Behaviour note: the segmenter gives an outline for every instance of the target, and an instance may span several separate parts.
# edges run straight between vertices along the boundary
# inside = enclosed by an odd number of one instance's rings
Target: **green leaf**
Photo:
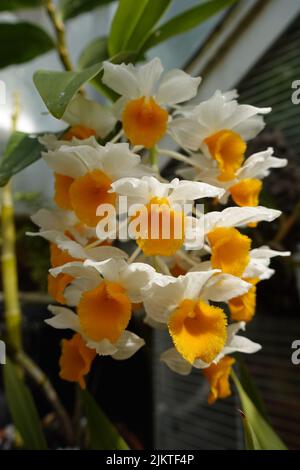
[[[90,443],[90,449],[95,450],[129,450],[128,446],[111,422],[110,422],[92,396],[86,391],[81,391],[81,397],[88,424]]]
[[[83,13],[88,12],[98,7],[101,7],[115,0],[60,0],[60,9],[64,20],[68,20],[77,16]]]
[[[266,409],[263,401],[259,391],[243,359],[239,355],[238,360],[238,365],[239,375],[240,381],[242,386],[253,403],[264,419],[268,420]]]
[[[12,23],[0,22],[0,44],[5,45],[5,47],[1,47],[0,60],[0,69],[10,65],[23,63],[31,60],[38,56],[43,54],[53,49],[54,47],[54,43],[50,36],[40,27],[31,23],[23,22]]]
[[[73,97],[85,83],[89,81],[97,75],[102,70],[102,62],[101,62],[81,71],[75,71],[59,72],[43,70],[39,70],[34,75],[34,82],[45,104],[52,115],[59,119],[62,117],[69,103]]]
[[[42,429],[40,420],[31,394],[28,388],[18,374],[18,370],[8,358],[6,364],[3,369],[5,392],[6,398],[13,421],[22,438],[25,448],[32,450],[43,450],[47,449],[47,445],[45,439]]]
[[[41,157],[41,152],[44,148],[39,142],[37,138],[31,136],[25,133],[16,131],[12,134],[10,138],[3,157],[0,163],[0,187],[4,186],[8,182],[11,177],[33,163]]]
[[[20,9],[34,8],[42,5],[43,0],[1,0],[0,5],[0,11],[10,11]]]
[[[95,39],[86,46],[81,53],[78,64],[83,69],[91,66],[108,59],[108,50],[107,37],[102,36]]]
[[[162,0],[158,1],[146,0],[120,0],[119,5],[112,23],[109,39],[109,52],[111,57],[122,51],[130,50],[137,51],[141,49],[149,33],[158,21],[170,4],[172,0]]]
[[[232,371],[232,376],[239,394],[246,421],[247,429],[246,442],[248,446],[251,441],[249,434],[252,435],[252,442],[253,440],[253,434],[256,438],[252,444],[259,447],[262,450],[286,450],[286,447],[280,438],[269,424],[265,420],[259,412],[245,391],[235,373]]]
[[[245,440],[245,444],[246,450],[262,450],[262,449],[255,434],[251,425],[246,417],[243,412],[241,412],[241,416],[243,425]]]
[[[154,31],[151,34],[144,45],[143,50],[147,50],[168,39],[176,35],[183,33],[192,29],[199,25],[212,16],[221,10],[231,5],[237,1],[235,0],[210,0],[184,12],[164,24]]]

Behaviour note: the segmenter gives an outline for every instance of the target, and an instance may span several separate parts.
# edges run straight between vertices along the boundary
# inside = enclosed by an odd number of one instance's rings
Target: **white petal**
[[[171,276],[165,276],[157,273],[150,285],[147,289],[143,289],[143,301],[146,313],[158,323],[166,323],[168,320],[170,312],[174,310],[183,298],[185,286],[183,280],[179,278],[176,279]]]
[[[173,371],[181,375],[188,375],[191,373],[192,369],[192,365],[183,358],[175,348],[171,348],[161,354],[160,359],[163,362]]]
[[[194,78],[189,75],[185,72],[179,69],[175,69],[166,73],[162,79],[156,97],[158,102],[162,104],[171,105],[187,101],[196,96],[199,85],[201,81],[201,77]]]
[[[194,217],[190,216],[185,216],[185,233],[184,246],[186,250],[198,250],[203,248],[204,243],[204,218],[202,217],[198,219]]]
[[[45,320],[46,323],[55,328],[60,329],[70,329],[79,332],[80,330],[80,326],[78,316],[71,310],[67,308],[63,307],[54,306],[50,305],[48,308],[54,316],[51,318]]]
[[[249,354],[255,353],[261,349],[262,348],[260,344],[256,343],[245,337],[240,336],[236,335],[234,337],[229,345],[225,347],[224,355],[231,354],[235,352],[239,352]]]
[[[264,221],[270,222],[272,221],[281,215],[281,211],[270,209],[260,206],[256,207],[231,207],[227,208],[220,212],[212,212],[205,215],[205,233],[208,233],[216,227],[236,227],[245,226],[250,223]]]
[[[173,202],[178,201],[191,201],[208,197],[220,197],[224,194],[224,190],[222,188],[218,188],[209,184],[199,182],[187,181],[183,180],[178,183],[177,187],[173,189],[173,190],[169,196],[169,200]]]
[[[116,123],[116,119],[113,114],[112,110],[107,107],[86,98],[81,94],[77,94],[68,106],[62,118],[66,122],[73,126],[82,126],[94,130],[99,137],[104,138],[107,134],[111,132]]]
[[[247,293],[252,286],[251,284],[246,282],[239,278],[228,274],[216,274],[206,283],[203,292],[203,296],[208,299],[217,302],[225,302],[231,299]]]
[[[77,146],[63,146],[58,150],[52,152],[44,153],[42,155],[48,166],[57,173],[68,176],[73,178],[77,178],[82,176],[93,169],[102,169],[101,160],[103,149],[99,144],[98,149],[85,145]]]
[[[110,176],[114,180],[126,175],[131,174],[132,170],[140,163],[140,156],[130,151],[128,143],[119,143],[117,144],[107,143],[103,149],[101,157],[101,163],[103,167],[104,172]]]
[[[199,123],[195,120],[188,118],[183,117],[172,120],[169,125],[169,130],[171,135],[174,139],[181,147],[195,151],[199,149],[202,142],[202,138],[200,132],[200,128]]]
[[[54,209],[50,210],[46,209],[41,209],[31,216],[31,220],[43,230],[43,231],[50,230],[64,231],[68,226],[76,224],[78,220],[72,212],[59,209]]]
[[[113,345],[117,348],[117,352],[112,355],[113,358],[119,360],[124,360],[129,358],[135,354],[146,342],[141,338],[135,334],[129,331],[125,330],[118,341]]]
[[[152,328],[161,330],[165,330],[166,329],[166,325],[165,323],[161,323],[154,320],[153,318],[146,314],[146,315],[143,320],[145,324],[146,324]]]
[[[87,260],[84,262],[84,266],[89,269],[94,269],[98,273],[106,280],[114,282],[120,282],[120,273],[126,268],[127,264],[123,259],[119,258],[115,259],[111,258],[103,261],[98,262],[91,260]]]
[[[154,58],[149,62],[142,66],[136,67],[136,74],[139,86],[140,96],[144,96],[148,97],[154,95],[156,86],[161,75],[163,71],[163,67],[160,58]]]
[[[124,63],[120,65],[113,64],[109,62],[105,61],[103,65],[104,72],[102,80],[108,87],[115,91],[119,94],[129,99],[134,99],[140,96],[139,84],[136,75],[134,67],[131,65],[125,65]]]
[[[131,263],[121,272],[120,277],[120,282],[125,288],[130,299],[134,303],[138,303],[143,300],[142,289],[147,288],[151,280],[155,273],[155,269],[151,266],[145,263]]]
[[[84,337],[85,341],[86,339],[87,346],[91,348],[91,349],[95,349],[97,353],[101,356],[111,356],[117,352],[117,350],[116,346],[106,339],[104,339],[98,342],[93,341],[88,338]]]

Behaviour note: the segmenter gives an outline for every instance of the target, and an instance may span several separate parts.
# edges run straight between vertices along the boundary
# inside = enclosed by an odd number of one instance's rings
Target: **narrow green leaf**
[[[232,377],[234,381],[239,394],[245,417],[248,423],[248,429],[247,431],[248,433],[251,426],[251,432],[255,435],[255,439],[261,450],[286,450],[286,447],[280,438],[272,428],[265,420],[261,415],[248,396],[241,384],[239,380],[234,372],[232,372]],[[246,436],[246,440],[249,440],[249,436]]]
[[[173,0],[164,0],[156,1],[148,0],[143,12],[129,38],[126,44],[124,45],[122,50],[141,50],[149,34],[170,5]]]
[[[158,1],[148,0],[120,0],[119,5],[113,20],[109,37],[108,49],[111,57],[122,51],[130,50],[137,51],[141,49],[148,35],[170,4],[172,0],[162,0]]]
[[[268,420],[266,409],[263,401],[259,391],[243,359],[239,355],[238,360],[238,368],[240,381],[242,386],[252,402],[263,417],[267,422]]]
[[[83,69],[104,61],[108,59],[108,50],[107,37],[102,36],[95,39],[86,46],[81,53],[78,63],[81,69]]]
[[[0,3],[0,11],[10,11],[20,9],[25,9],[38,7],[42,5],[43,1],[44,0],[1,0]]]
[[[235,0],[210,0],[184,12],[164,24],[154,31],[151,34],[144,45],[143,50],[147,50],[172,37],[190,30],[194,28],[221,10],[231,5],[237,1]]]
[[[243,425],[245,440],[245,444],[246,450],[262,450],[262,449],[255,434],[251,425],[246,417],[243,412],[241,412],[241,416]]]
[[[34,75],[34,82],[45,104],[52,115],[59,119],[62,117],[69,103],[73,97],[84,84],[96,76],[102,70],[102,64],[101,62],[81,71],[76,71],[58,72],[43,70],[37,71]]]
[[[59,6],[64,20],[68,20],[77,16],[83,13],[88,12],[94,9],[105,5],[115,0],[60,0]]]
[[[38,414],[31,394],[28,388],[18,375],[18,371],[11,361],[8,358],[6,365],[4,365],[3,370],[5,393],[6,398],[13,421],[22,438],[25,448],[32,450],[43,450],[47,449],[47,445],[45,439]]]
[[[31,60],[38,56],[43,54],[53,49],[54,47],[54,43],[51,37],[40,27],[34,24],[25,22],[12,23],[0,22],[0,44],[2,44],[0,56],[0,69],[10,65],[23,63]]]
[[[81,397],[88,424],[90,443],[90,448],[93,450],[129,450],[128,446],[111,422],[110,422],[92,396],[86,391],[81,391]]]
[[[8,182],[11,177],[33,163],[41,157],[41,151],[43,150],[43,146],[39,143],[38,139],[22,132],[14,132],[10,138],[2,160],[0,162],[0,187],[4,186]]]

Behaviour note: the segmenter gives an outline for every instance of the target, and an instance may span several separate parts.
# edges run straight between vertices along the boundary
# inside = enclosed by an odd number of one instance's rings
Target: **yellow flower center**
[[[64,380],[80,383],[79,384],[83,390],[86,386],[84,377],[90,370],[92,362],[96,355],[96,351],[87,347],[81,336],[79,334],[75,334],[70,340],[62,340],[62,351],[59,363],[60,365],[60,377]]]
[[[177,308],[170,316],[168,324],[169,331],[176,348],[183,357],[189,362],[193,364],[196,359],[200,359],[205,362],[210,363],[221,351],[225,345],[227,337],[227,322],[225,313],[221,308],[212,306],[201,300],[184,299]]]
[[[115,343],[126,328],[131,317],[132,309],[132,304],[126,293],[125,289],[120,285],[116,283],[107,281],[103,281],[99,286],[92,290],[85,292],[82,296],[78,306],[78,314],[81,327],[84,334],[94,341],[100,341],[107,338],[110,342]]]
[[[231,194],[232,198],[237,205],[242,207],[245,206],[258,206],[259,202],[259,196],[262,189],[262,182],[257,179],[247,178],[242,180],[238,183],[230,188],[229,190]]]
[[[204,374],[206,377],[210,385],[210,392],[208,398],[208,403],[212,404],[219,398],[225,398],[231,395],[231,391],[229,382],[229,378],[231,370],[232,365],[235,363],[235,359],[229,356],[225,356],[217,364],[213,364],[209,367],[203,370]]]
[[[73,139],[74,137],[80,140],[83,140],[96,135],[96,134],[95,130],[78,125],[79,126],[74,126],[69,129],[62,137],[63,140],[67,140],[69,141]]]
[[[61,208],[65,210],[72,210],[72,205],[69,194],[69,190],[71,186],[74,181],[74,179],[68,176],[56,173],[54,174],[55,182],[55,193],[54,200],[57,205]]]
[[[100,219],[96,214],[98,206],[102,204],[108,204],[115,205],[116,199],[115,193],[110,193],[108,192],[111,187],[112,180],[103,172],[97,169],[91,172],[85,174],[85,175],[74,180],[70,187],[69,192],[72,207],[79,220],[89,226],[96,226]]]
[[[185,223],[185,217],[184,212],[172,209],[167,198],[163,198],[153,197],[146,207],[147,211],[140,214],[138,210],[136,215],[131,219],[134,220],[138,217],[139,223],[136,227],[141,235],[137,240],[138,245],[146,256],[153,256],[157,255],[166,256],[173,256],[184,243]]]
[[[248,292],[240,296],[234,298],[229,301],[229,307],[232,321],[241,321],[250,322],[255,314],[256,302],[256,286],[259,281],[259,278],[245,278],[245,282],[246,281],[252,284],[252,286]]]
[[[137,99],[129,101],[125,107],[122,117],[122,121],[125,134],[133,145],[141,145],[147,148],[153,147],[164,135],[167,128],[168,116],[168,112],[159,106],[151,96],[150,98],[142,97]]]
[[[236,276],[241,277],[250,260],[250,256],[249,252],[251,247],[251,239],[245,235],[242,235],[236,228],[228,227],[219,227],[209,233],[207,237],[211,248],[211,264],[213,269],[220,269],[225,273],[231,274]]]
[[[218,179],[221,181],[227,181],[232,179],[235,177],[235,173],[241,166],[243,162],[246,149],[246,144],[240,135],[230,130],[225,130],[218,131],[218,132],[206,138],[204,141],[208,147],[210,154],[217,162],[221,173]]]

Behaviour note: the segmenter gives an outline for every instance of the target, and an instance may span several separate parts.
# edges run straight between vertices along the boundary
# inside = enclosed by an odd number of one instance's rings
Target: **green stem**
[[[156,147],[152,147],[149,151],[149,156],[150,162],[153,168],[157,168],[157,164],[158,156],[157,148]]]
[[[74,444],[74,435],[72,426],[71,421],[56,392],[51,383],[46,376],[43,371],[39,368],[37,364],[32,361],[24,352],[19,351],[15,356],[15,359],[17,362],[32,379],[40,386],[46,397],[53,407],[56,412],[57,416],[61,423],[62,429],[66,438],[67,442],[72,445]]]
[[[3,188],[2,195],[2,208],[1,213],[2,235],[2,247],[1,262],[4,298],[6,331],[6,340],[9,348],[15,351],[19,351],[22,347],[21,320],[21,311],[18,293],[18,277],[16,251],[15,245],[16,235],[14,217],[13,196],[10,182]],[[19,114],[19,103],[16,97],[12,120],[12,130],[15,131],[17,127],[17,122]]]
[[[73,67],[69,52],[67,47],[65,30],[65,26],[57,9],[55,5],[52,0],[45,0],[45,7],[47,11],[48,16],[54,28],[56,35],[57,43],[56,48],[57,46],[57,51],[62,64],[66,71],[70,71],[73,70]]]

